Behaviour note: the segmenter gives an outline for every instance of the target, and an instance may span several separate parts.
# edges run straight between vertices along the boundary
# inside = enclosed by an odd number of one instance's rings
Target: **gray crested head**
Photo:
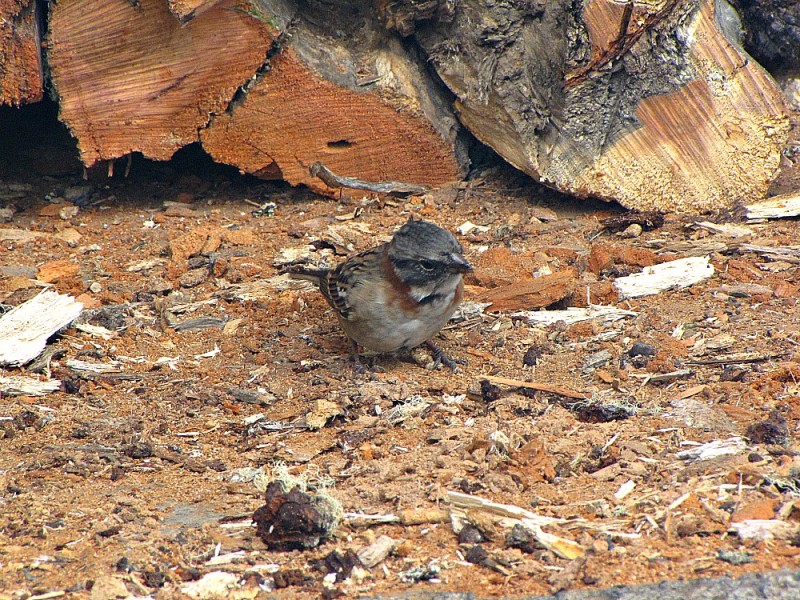
[[[388,247],[388,255],[400,279],[411,287],[426,286],[433,282],[471,271],[472,268],[464,257],[462,247],[451,233],[430,222],[410,220],[395,233]]]

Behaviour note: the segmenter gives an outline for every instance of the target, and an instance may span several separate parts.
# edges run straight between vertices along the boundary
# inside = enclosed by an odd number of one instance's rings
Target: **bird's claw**
[[[458,371],[458,365],[466,365],[467,361],[460,359],[456,359],[449,357],[446,353],[431,342],[427,342],[426,345],[431,350],[434,360],[432,370],[438,369],[440,365],[444,365],[454,372]]]

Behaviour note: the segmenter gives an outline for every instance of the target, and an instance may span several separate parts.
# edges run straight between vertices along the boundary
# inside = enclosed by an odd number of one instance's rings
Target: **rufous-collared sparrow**
[[[455,361],[449,358],[429,340],[448,322],[461,301],[463,294],[463,274],[473,269],[463,255],[463,249],[451,233],[429,222],[418,220],[410,220],[397,231],[389,242],[352,256],[333,269],[309,269],[297,267],[288,270],[292,277],[315,282],[331,307],[335,309],[341,325],[351,342],[357,371],[364,371],[359,359],[357,344],[377,353],[389,353],[413,348],[424,343],[433,351],[436,366],[441,363],[455,370]]]

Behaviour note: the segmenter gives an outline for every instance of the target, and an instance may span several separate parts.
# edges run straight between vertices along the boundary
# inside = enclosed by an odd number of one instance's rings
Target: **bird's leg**
[[[459,364],[465,365],[468,363],[464,360],[456,359],[451,358],[442,350],[429,340],[430,341],[425,342],[426,346],[431,350],[434,360],[433,370],[437,368],[441,363],[455,372]]]
[[[362,364],[358,350],[357,342],[350,340],[352,352],[354,364],[354,371],[358,374],[362,375],[369,372],[367,368]]]

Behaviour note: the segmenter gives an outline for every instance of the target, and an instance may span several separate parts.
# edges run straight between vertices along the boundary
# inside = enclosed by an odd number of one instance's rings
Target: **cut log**
[[[723,0],[666,0],[638,2],[607,0],[528,2],[462,0],[449,18],[415,23],[415,35],[444,82],[457,96],[456,106],[463,124],[515,166],[566,193],[616,200],[633,209],[688,212],[716,209],[762,198],[775,175],[789,127],[782,95],[770,77],[740,49],[737,13]]]
[[[797,0],[734,0],[733,4],[740,11],[745,32],[745,48],[753,56],[773,75],[783,92],[791,112],[790,116],[792,128],[784,153],[784,158],[778,178],[773,183],[767,195],[794,194],[800,187],[800,163],[798,153],[800,145],[800,4]]]
[[[283,0],[262,0],[243,5],[237,0],[143,0],[134,4],[109,0],[63,0],[53,6],[50,22],[50,64],[61,103],[61,117],[78,140],[82,159],[87,166],[137,151],[149,158],[166,160],[182,146],[200,140],[207,151],[217,160],[263,178],[282,178],[293,184],[305,184],[322,193],[339,194],[308,170],[317,161],[338,175],[370,182],[397,181],[436,186],[464,175],[467,165],[466,144],[446,90],[430,75],[423,60],[380,24],[369,0],[342,5],[323,1],[303,3],[303,11]]]
[[[0,0],[0,105],[4,104],[18,106],[22,104],[36,102],[43,98],[43,82],[39,24],[38,5],[35,0]]]
[[[181,147],[199,140],[198,130],[206,126],[213,115],[224,112],[240,87],[248,81],[262,64],[276,34],[271,25],[239,9],[239,0],[221,0],[184,25],[170,12],[166,0],[142,0],[135,2],[121,2],[117,0],[61,0],[50,7],[49,61],[54,85],[60,99],[60,117],[77,139],[82,161],[88,166],[137,151],[152,159],[167,160]]]
[[[319,193],[340,194],[308,170],[317,161],[338,175],[369,182],[396,181],[436,186],[463,176],[467,163],[464,140],[449,97],[427,72],[423,60],[380,25],[369,2],[331,3],[311,2],[288,27],[273,53],[262,77],[248,88],[246,96],[228,113],[217,116],[201,135],[204,148],[218,161],[236,166],[245,172],[264,177],[280,177],[294,185],[305,184]],[[274,20],[288,22],[279,9],[279,2],[275,2]],[[346,191],[347,195],[362,195],[366,192]]]

